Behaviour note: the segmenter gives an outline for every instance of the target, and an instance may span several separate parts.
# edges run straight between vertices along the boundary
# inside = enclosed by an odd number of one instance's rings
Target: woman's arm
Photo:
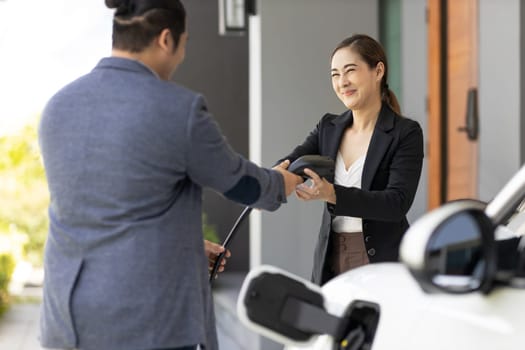
[[[408,211],[415,196],[421,172],[423,159],[423,134],[419,125],[415,122],[401,138],[398,146],[395,152],[389,169],[388,182],[384,190],[371,191],[350,187],[334,185],[336,204],[330,209],[335,216],[350,216],[382,221],[401,221]]]
[[[312,179],[311,185],[302,184],[297,187],[296,194],[301,200],[321,200],[326,201],[330,212],[336,216],[349,216],[382,221],[399,221],[403,219],[412,204],[417,188],[421,172],[423,157],[423,132],[417,123],[413,123],[401,137],[392,159],[388,172],[388,182],[384,190],[369,191],[353,187],[346,187],[329,183],[326,179],[320,179],[315,173],[304,170]]]

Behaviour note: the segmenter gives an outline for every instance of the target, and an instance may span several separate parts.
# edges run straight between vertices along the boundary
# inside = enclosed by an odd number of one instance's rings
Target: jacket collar
[[[387,151],[393,139],[389,133],[394,127],[395,113],[384,103],[383,103],[374,129],[367,153],[363,170],[361,188],[364,190],[369,190],[373,179],[380,163],[384,155]],[[350,109],[331,121],[336,129],[335,136],[329,143],[329,154],[334,160],[340,146],[341,140],[345,130],[353,124],[353,116]]]
[[[386,103],[383,103],[375,127],[386,132],[390,131],[394,126],[394,112],[390,109]],[[331,121],[333,125],[339,126],[343,126],[346,128],[353,124],[353,115],[351,110],[348,110],[340,115],[339,117],[335,118]]]
[[[111,56],[113,57],[106,57],[100,60],[95,69],[113,69],[124,70],[143,74],[152,75],[157,78],[160,79],[157,73],[149,67],[140,61],[126,58]]]

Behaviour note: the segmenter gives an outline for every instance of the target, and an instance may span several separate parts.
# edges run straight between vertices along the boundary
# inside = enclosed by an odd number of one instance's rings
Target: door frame
[[[479,87],[479,55],[478,40],[479,34],[478,17],[479,0],[462,0],[458,2],[451,0],[428,0],[428,39],[429,43],[428,60],[428,79],[429,149],[429,187],[428,208],[432,209],[447,201],[462,198],[478,198],[478,135],[479,119],[476,92]]]
[[[428,152],[428,209],[436,208],[447,200],[448,149],[447,140],[448,117],[447,112],[447,73],[448,55],[446,37],[447,39],[447,0],[428,0],[427,16],[428,28],[428,96],[427,100],[429,133]]]

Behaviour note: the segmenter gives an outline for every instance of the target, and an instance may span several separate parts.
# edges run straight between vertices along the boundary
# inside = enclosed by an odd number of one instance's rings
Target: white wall
[[[482,200],[490,200],[514,173],[519,169],[521,162],[521,123],[522,119],[520,97],[521,61],[520,50],[521,46],[520,29],[520,0],[479,0],[479,64],[479,110],[480,114],[479,167],[479,193]]]
[[[422,173],[417,192],[414,202],[408,214],[409,222],[413,222],[427,211],[428,191],[428,114],[426,107],[426,100],[428,92],[427,65],[428,53],[428,42],[426,16],[426,1],[416,0],[402,0],[401,5],[401,62],[402,94],[403,98],[402,105],[402,111],[404,115],[419,122],[423,130],[425,145],[425,155]]]

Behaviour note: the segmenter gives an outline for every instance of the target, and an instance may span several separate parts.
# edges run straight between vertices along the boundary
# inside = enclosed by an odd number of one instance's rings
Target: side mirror
[[[485,292],[490,290],[496,270],[496,255],[494,241],[494,225],[484,212],[485,204],[471,200],[462,200],[446,204],[422,217],[412,225],[403,238],[400,250],[401,259],[409,268],[411,272],[425,291],[430,292],[466,293],[478,290]]]
[[[347,328],[344,320],[332,315],[325,311],[323,298],[320,287],[273,266],[261,266],[252,270],[245,279],[238,298],[237,311],[239,318],[245,325],[256,332],[282,344],[300,346],[309,345],[317,334],[330,334],[337,338]]]

